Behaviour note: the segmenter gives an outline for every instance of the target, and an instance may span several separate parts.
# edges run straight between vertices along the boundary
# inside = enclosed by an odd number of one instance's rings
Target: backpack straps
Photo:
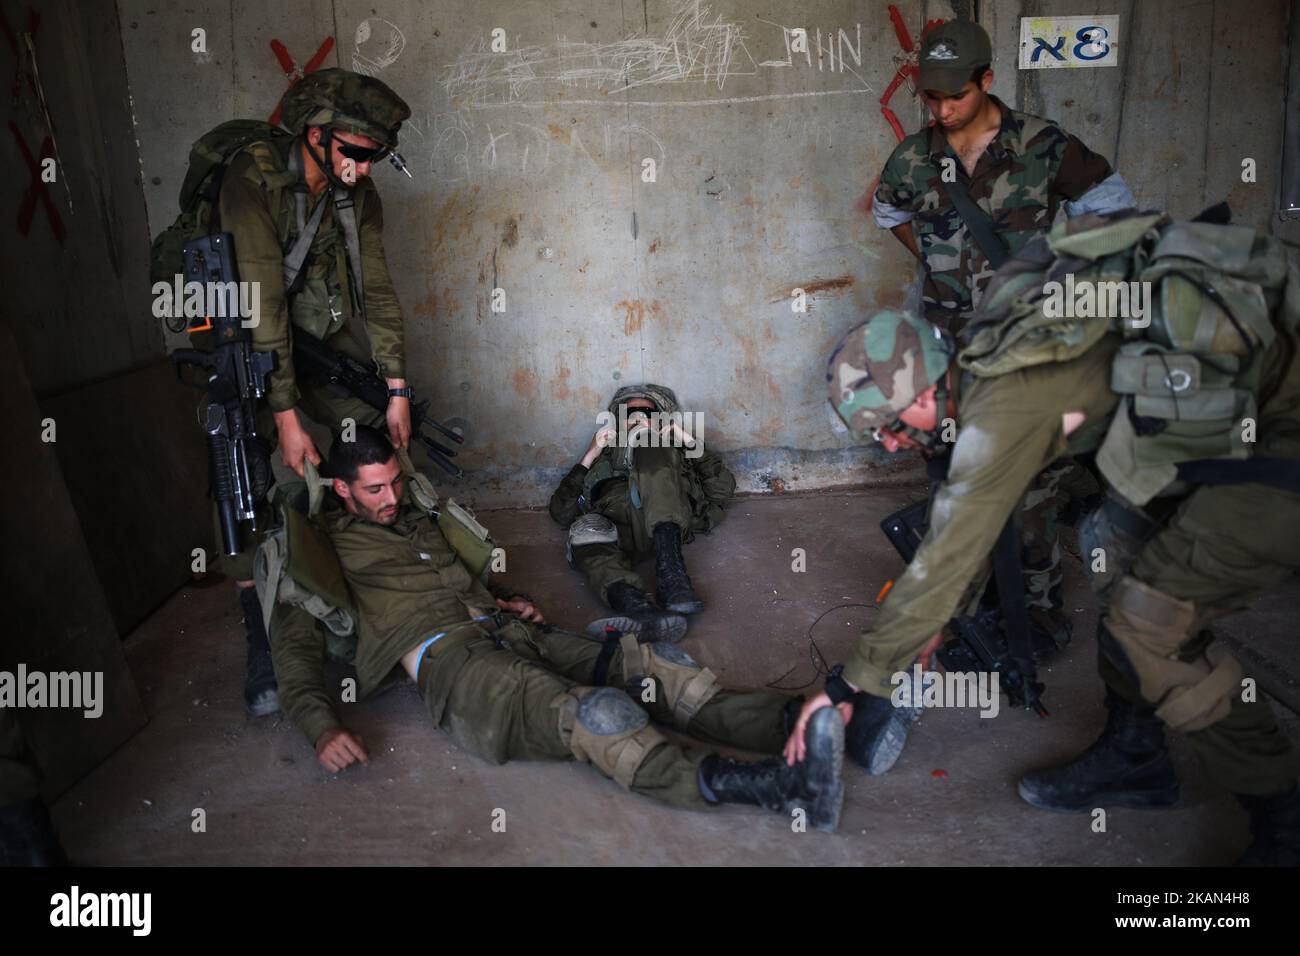
[[[351,274],[355,311],[365,320],[365,300],[357,219],[354,198],[349,190],[335,186],[333,193],[336,220],[343,231],[348,262]]]
[[[284,256],[282,266],[283,285],[287,293],[294,288],[319,227],[326,204],[322,201],[318,203],[309,222],[306,217],[308,190],[302,178],[302,163],[300,150],[296,144],[291,146],[288,164],[290,171],[295,174],[296,182],[293,188],[297,234],[296,242]]]

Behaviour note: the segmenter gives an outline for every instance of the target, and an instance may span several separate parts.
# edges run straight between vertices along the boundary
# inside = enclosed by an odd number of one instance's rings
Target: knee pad
[[[569,526],[566,546],[566,559],[572,564],[572,548],[580,546],[601,543],[617,543],[619,539],[617,528],[610,519],[600,514],[590,513],[580,517]]]
[[[1144,511],[1130,504],[1113,492],[1107,494],[1100,504],[1084,518],[1078,529],[1078,541],[1082,563],[1092,589],[1104,602],[1109,596],[1110,589],[1127,574],[1145,544],[1153,537],[1161,526]],[[1099,558],[1105,562],[1099,566]]]
[[[1124,653],[1138,679],[1142,698],[1156,706],[1156,713],[1173,731],[1188,732],[1206,728],[1228,715],[1232,699],[1240,690],[1243,671],[1236,660],[1227,656],[1215,666],[1202,653],[1189,660],[1180,659],[1179,651],[1196,633],[1196,612],[1193,602],[1178,600],[1127,575],[1116,583],[1104,625]]]
[[[666,641],[644,644],[625,641],[623,645],[624,655],[624,679],[630,695],[642,694],[646,678],[656,678],[663,688],[664,698],[662,702],[672,713],[674,724],[678,729],[685,729],[701,707],[714,697],[721,689],[712,671],[702,667],[681,648]]]
[[[649,723],[648,715],[624,692],[613,688],[574,687],[557,699],[561,734],[576,758],[591,763],[626,789],[631,788],[637,770],[654,749],[667,742],[667,738]]]

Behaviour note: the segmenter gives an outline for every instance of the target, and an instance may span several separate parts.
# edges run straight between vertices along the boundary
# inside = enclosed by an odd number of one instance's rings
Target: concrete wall
[[[471,441],[461,460],[472,473],[455,493],[480,505],[539,503],[588,442],[599,410],[619,385],[649,379],[674,386],[686,409],[705,413],[705,440],[731,457],[747,489],[811,487],[888,477],[876,450],[848,447],[823,398],[823,368],[830,347],[846,329],[882,307],[903,305],[914,290],[915,267],[892,237],[875,229],[857,206],[896,142],[876,103],[896,69],[900,48],[883,4],[829,0],[771,3],[742,0],[549,0],[416,2],[331,0],[297,3],[202,0],[174,6],[152,0],[119,0],[121,32],[135,108],[151,228],[155,233],[172,220],[189,142],[222,118],[269,116],[287,80],[269,45],[279,39],[300,67],[331,37],[324,63],[374,71],[409,100],[415,115],[401,135],[414,182],[386,167],[374,173],[386,204],[386,247],[407,317],[410,376],[441,418],[463,424]],[[899,2],[914,39],[927,18],[958,15],[980,19],[994,36],[998,93],[1009,102],[1060,121],[1118,164],[1143,203],[1187,216],[1226,196],[1245,222],[1274,229],[1289,6],[1284,0],[1091,4],[1010,0],[955,3]],[[1122,16],[1120,68],[1016,74],[1015,57],[1020,15],[1116,11]],[[921,106],[903,89],[890,102],[909,131],[922,123]],[[805,27],[814,45],[809,57],[788,53],[785,28]],[[808,314],[792,315],[788,297],[795,286],[814,292]],[[1240,184],[1240,158],[1258,159],[1258,183]],[[508,52],[490,53],[490,31],[505,30]],[[506,290],[507,312],[491,312],[492,288]],[[645,158],[657,161],[657,182],[641,181]],[[195,28],[206,30],[206,51],[191,49]]]

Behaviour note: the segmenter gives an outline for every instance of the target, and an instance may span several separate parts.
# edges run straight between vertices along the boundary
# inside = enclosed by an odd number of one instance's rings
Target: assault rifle
[[[1028,625],[1019,575],[1019,538],[1015,532],[1014,515],[1000,536],[995,554],[995,577],[986,588],[974,613],[952,619],[948,624],[958,639],[947,644],[935,654],[947,670],[956,673],[983,671],[995,674],[1013,706],[1034,710],[1041,718],[1049,715],[1040,698],[1046,686],[1038,681],[1029,641]],[[886,517],[881,523],[882,530],[903,559],[910,564],[927,532],[929,501],[924,499]],[[999,585],[1012,591],[1007,600],[1000,600]],[[1007,556],[1013,558],[1016,566],[1012,575],[1006,561]],[[1008,626],[1008,618],[1020,618]],[[1023,628],[1017,641],[1016,628]]]
[[[255,509],[271,482],[270,451],[256,433],[256,401],[265,394],[268,374],[275,368],[275,354],[251,351],[252,335],[244,326],[238,306],[237,281],[232,235],[225,232],[194,239],[183,247],[186,285],[194,281],[202,286],[211,313],[194,319],[185,326],[188,333],[212,333],[216,345],[211,351],[180,349],[170,353],[179,380],[188,384],[181,370],[187,366],[207,370],[207,380],[196,386],[206,390],[209,397],[202,426],[207,436],[211,496],[216,502],[224,552],[229,556],[240,553],[238,526],[241,521],[250,522],[252,530],[257,530]]]
[[[330,347],[317,338],[295,326],[292,332],[295,373],[303,378],[326,386],[339,395],[355,397],[380,412],[385,412],[389,399],[387,384],[376,369]],[[422,442],[430,459],[454,477],[463,477],[464,471],[449,460],[457,453],[423,432],[425,424],[458,445],[464,442],[463,436],[431,418],[427,412],[429,401],[411,404],[412,434]]]

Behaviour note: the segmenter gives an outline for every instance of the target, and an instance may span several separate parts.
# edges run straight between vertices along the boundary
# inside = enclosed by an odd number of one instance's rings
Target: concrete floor
[[[432,726],[411,684],[344,710],[344,719],[369,745],[372,763],[333,776],[321,767],[303,736],[281,716],[248,719],[240,698],[244,650],[238,607],[227,585],[184,589],[127,641],[128,657],[150,718],[149,726],[55,803],[54,816],[74,862],[89,864],[533,864],[1210,865],[1231,862],[1247,842],[1246,818],[1233,799],[1206,779],[1180,740],[1173,745],[1185,789],[1181,807],[1161,812],[1113,810],[1104,833],[1093,832],[1091,816],[1043,813],[1021,802],[1014,789],[1019,773],[1073,754],[1093,739],[1102,722],[1101,689],[1094,672],[1095,612],[1076,559],[1067,560],[1067,606],[1075,613],[1075,643],[1045,671],[1049,720],[1005,708],[996,719],[981,719],[974,710],[927,710],[894,771],[875,780],[846,763],[846,803],[838,834],[793,833],[786,818],[750,808],[686,813],[625,793],[590,767],[568,763],[491,766],[460,750]],[[808,629],[830,607],[811,634],[828,661],[839,661],[877,611],[865,606],[902,566],[877,528],[880,518],[923,493],[903,485],[867,491],[739,499],[718,531],[688,546],[686,559],[707,606],[683,645],[729,685],[799,687],[813,680]],[[552,621],[576,628],[600,613],[595,600],[563,561],[563,532],[542,512],[500,511],[481,515],[508,550],[508,580],[535,596]],[[1295,583],[1224,628],[1267,654],[1254,668],[1294,687],[1297,655],[1293,611],[1300,587]],[[1300,739],[1300,721],[1274,702],[1293,740]],[[807,552],[807,573],[791,572],[792,548]],[[192,832],[197,808],[205,810],[206,833]],[[504,810],[505,833],[491,826]]]

